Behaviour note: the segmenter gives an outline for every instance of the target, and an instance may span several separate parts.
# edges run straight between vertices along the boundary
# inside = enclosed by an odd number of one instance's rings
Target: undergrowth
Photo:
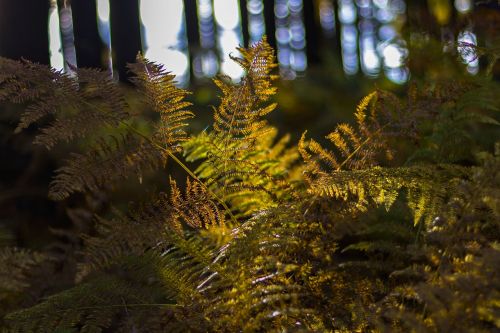
[[[95,216],[91,231],[80,234],[56,230],[77,244],[71,248],[39,252],[6,246],[0,249],[0,324],[5,332],[210,332],[214,331],[233,332],[490,332],[500,329],[500,236],[500,147],[497,137],[479,139],[484,128],[498,129],[498,85],[486,75],[480,79],[409,86],[405,98],[378,89],[361,100],[355,112],[355,124],[337,124],[322,144],[305,133],[296,145],[266,121],[265,116],[276,108],[273,70],[276,66],[272,49],[264,38],[233,59],[245,70],[245,76],[236,84],[224,76],[214,80],[221,91],[220,104],[213,108],[214,122],[210,129],[189,137],[186,122],[194,116],[186,99],[189,92],[174,86],[174,77],[160,65],[140,57],[129,67],[143,102],[160,116],[145,129],[135,125],[142,116],[128,104],[121,89],[105,72],[77,68],[74,77],[30,62],[0,59],[0,100],[26,105],[17,129],[39,128],[34,143],[51,148],[63,142],[86,141],[83,150],[69,154],[65,165],[56,171],[48,196],[61,201],[81,191],[88,196],[117,187],[133,176],[140,179],[152,171],[164,169],[167,163],[177,164],[186,174],[186,187],[170,178],[170,186],[124,213],[115,208],[113,216]],[[74,264],[70,285],[58,286],[56,269],[69,260]]]

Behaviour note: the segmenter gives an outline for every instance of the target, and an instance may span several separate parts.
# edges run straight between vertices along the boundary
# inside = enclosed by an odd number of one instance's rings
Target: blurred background
[[[479,76],[489,62],[457,46],[460,42],[487,48],[498,47],[500,32],[500,6],[498,1],[465,0],[161,0],[0,0],[0,56],[15,59],[23,58],[51,66],[72,75],[72,67],[98,67],[130,88],[131,102],[134,98],[125,64],[134,61],[138,51],[150,59],[164,64],[167,69],[177,75],[177,84],[193,91],[192,100],[197,117],[191,126],[194,133],[203,130],[211,124],[211,105],[218,104],[218,93],[210,78],[223,73],[236,83],[244,73],[229,57],[238,55],[236,47],[250,45],[265,36],[275,49],[279,66],[279,91],[276,98],[280,108],[269,119],[282,133],[290,132],[295,140],[306,128],[313,137],[321,137],[332,129],[337,122],[352,122],[353,109],[361,97],[374,88],[388,89],[401,94],[409,82],[431,82]],[[20,110],[12,105],[0,105],[0,239],[10,237],[9,242],[32,247],[42,246],[50,236],[49,227],[59,228],[74,225],[78,219],[89,219],[87,212],[79,208],[83,202],[94,211],[111,200],[107,198],[77,197],[62,203],[54,203],[46,200],[47,188],[55,168],[62,164],[62,158],[69,148],[61,148],[49,153],[42,148],[31,145],[34,128],[20,135],[13,134]],[[135,185],[114,194],[125,205],[139,197]],[[491,74],[498,80],[500,70],[494,67]],[[151,182],[161,189],[166,183],[166,177],[161,184]],[[2,236],[2,228],[9,231],[9,236]]]

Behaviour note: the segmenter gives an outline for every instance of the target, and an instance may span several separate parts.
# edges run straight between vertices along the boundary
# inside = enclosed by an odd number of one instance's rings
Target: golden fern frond
[[[325,328],[316,320],[316,314],[311,306],[307,285],[300,280],[304,271],[312,268],[303,266],[300,257],[306,243],[300,239],[306,225],[293,212],[294,206],[267,209],[249,220],[235,231],[235,236],[224,248],[221,259],[224,269],[224,278],[213,283],[212,289],[207,290],[206,317],[218,319],[214,323],[215,330],[236,330],[251,331],[272,330],[273,328],[306,331],[316,329],[320,331]]]
[[[237,157],[228,160],[222,159],[216,154],[227,148],[224,139],[219,139],[215,133],[203,133],[194,137],[185,144],[186,161],[204,160],[194,172],[202,179],[206,179],[209,188],[230,203],[232,208],[245,216],[258,210],[276,206],[278,201],[291,194],[291,183],[300,178],[300,171],[297,165],[298,153],[295,148],[286,148],[291,137],[285,136],[275,141],[278,133],[276,128],[268,127],[265,135],[257,137],[253,144],[253,148],[249,150],[245,149],[238,150]],[[233,143],[233,148],[237,145]]]
[[[480,331],[497,331],[500,327],[497,313],[500,296],[499,285],[500,249],[498,245],[498,238],[500,234],[500,195],[498,189],[500,185],[500,155],[494,156],[483,154],[481,166],[472,168],[471,177],[461,183],[450,193],[451,197],[443,207],[439,218],[427,228],[424,261],[414,268],[419,269],[421,278],[415,282],[397,290],[397,296],[388,295],[385,311],[386,323],[379,325],[387,331],[389,322],[401,325],[401,330],[418,326],[424,331],[434,330],[443,331],[461,331],[465,330]]]
[[[299,150],[305,162],[308,173],[315,174],[325,174],[331,171],[348,170],[357,170],[376,165],[377,163],[377,155],[382,149],[386,147],[383,130],[384,126],[378,123],[375,107],[368,110],[371,103],[376,104],[378,93],[374,92],[363,98],[357,107],[355,115],[357,125],[356,129],[348,124],[341,124],[337,125],[336,129],[325,137],[334,145],[334,152],[323,147],[316,141],[312,139],[306,142],[306,131],[302,136],[299,143]]]
[[[107,185],[113,186],[117,180],[127,178],[131,175],[138,175],[141,179],[143,172],[156,170],[164,165],[168,155],[182,151],[181,143],[188,139],[184,129],[186,120],[194,115],[185,109],[190,103],[184,100],[189,92],[175,87],[174,76],[167,73],[161,66],[138,56],[138,63],[129,66],[135,76],[134,80],[149,105],[160,114],[159,124],[153,134],[143,134],[131,125],[137,116],[131,114],[122,92],[118,85],[106,72],[90,69],[74,69],[75,75],[71,76],[28,61],[18,62],[1,58],[0,65],[2,72],[0,79],[0,100],[9,100],[20,103],[30,103],[21,117],[17,132],[37,122],[44,121],[49,124],[41,128],[34,142],[50,148],[62,141],[68,142],[80,138],[85,138],[91,148],[83,154],[73,154],[66,165],[58,170],[49,194],[52,198],[62,200],[74,192],[92,190]],[[111,130],[117,133],[107,137],[102,134]]]
[[[329,196],[346,201],[355,202],[359,209],[366,210],[366,206],[372,203],[383,206],[389,210],[403,189],[407,192],[408,207],[414,212],[414,224],[418,223],[423,218],[426,225],[439,216],[448,196],[457,185],[457,180],[466,179],[470,172],[467,168],[450,165],[423,165],[417,166],[394,168],[384,168],[376,167],[364,170],[346,171],[338,171],[317,181],[308,189],[310,193],[321,196]]]
[[[239,146],[244,145],[249,145],[266,123],[261,118],[276,108],[276,104],[262,105],[262,103],[266,103],[276,92],[276,88],[272,86],[272,82],[276,77],[270,73],[276,67],[273,50],[267,42],[265,36],[261,41],[253,45],[249,49],[239,48],[238,51],[243,55],[239,58],[231,58],[238,63],[244,70],[246,74],[239,84],[235,86],[227,83],[220,79],[213,80],[221,90],[222,94],[221,104],[215,109],[214,120],[214,130],[220,135],[226,138],[227,142],[235,141],[240,142]]]
[[[206,188],[196,181],[191,181],[187,179],[186,184],[185,195],[182,195],[181,191],[178,187],[175,180],[170,177],[170,184],[171,192],[170,201],[173,210],[172,215],[172,222],[178,230],[182,230],[182,225],[188,225],[195,228],[208,228],[218,226],[223,226],[225,222],[225,217],[224,212],[220,210],[218,206],[212,199],[212,195],[208,193]]]
[[[221,103],[214,111],[214,131],[208,134],[203,133],[185,144],[187,161],[205,160],[195,172],[202,179],[206,179],[208,188],[223,200],[228,202],[235,213],[244,216],[252,213],[259,209],[274,206],[289,186],[287,169],[292,170],[297,154],[292,150],[284,149],[288,138],[284,138],[272,149],[277,132],[276,129],[268,125],[262,117],[275,109],[276,103],[267,103],[277,90],[271,84],[276,77],[270,73],[276,67],[273,51],[265,38],[247,49],[240,48],[241,58],[233,58],[244,70],[246,74],[237,85],[221,79],[214,80],[222,92]]]
[[[154,110],[160,114],[160,120],[155,137],[164,148],[172,152],[180,152],[182,148],[181,144],[189,138],[184,129],[188,124],[185,121],[194,117],[194,114],[186,109],[191,103],[184,100],[191,93],[175,86],[175,76],[166,71],[162,65],[150,61],[139,55],[135,64],[130,64],[129,69],[136,75],[132,80],[144,94],[148,103]]]

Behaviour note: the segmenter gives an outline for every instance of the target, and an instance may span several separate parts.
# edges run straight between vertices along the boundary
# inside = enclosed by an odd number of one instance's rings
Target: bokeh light
[[[333,4],[333,2],[329,0],[320,0],[319,5],[319,13],[320,23],[324,33],[327,38],[332,38],[335,34],[335,14]]]
[[[302,75],[307,68],[307,57],[305,51],[306,43],[304,22],[303,21],[303,5],[302,0],[276,0],[274,10],[276,21],[276,37],[278,49],[277,50],[281,76],[285,79],[294,79],[298,74]]]
[[[265,33],[264,7],[264,4],[262,0],[247,0],[248,22],[249,28],[248,26],[250,41],[251,44],[258,42],[262,37]]]
[[[467,70],[469,73],[474,75],[478,73],[479,69],[479,63],[478,56],[475,49],[477,45],[477,39],[475,34],[471,31],[465,30],[467,31],[462,31],[459,35],[457,39],[458,44],[457,49],[463,61],[467,66]]]
[[[49,42],[50,64],[54,69],[59,70],[64,70],[64,59],[62,51],[62,45],[60,29],[60,23],[57,3],[53,1],[49,14],[49,28],[48,26]]]
[[[234,81],[239,81],[244,73],[242,68],[237,64],[231,60],[230,55],[237,56],[239,53],[234,50],[242,44],[241,21],[239,1],[227,0],[214,0],[214,14],[217,25],[217,44],[219,51],[221,62],[220,68],[223,73],[228,76]]]
[[[62,70],[71,75],[73,72],[71,68],[76,68],[76,53],[74,44],[73,25],[71,8],[68,5],[60,9],[56,1],[51,1],[51,6],[49,10],[48,26],[49,42],[49,49],[50,63],[52,67],[58,70]]]
[[[112,75],[113,61],[112,63],[111,46],[110,23],[110,7],[109,0],[97,0],[97,9],[98,27],[98,31],[101,39],[106,46],[104,57],[107,64],[107,67]]]
[[[171,0],[167,1],[159,0],[140,0],[140,14],[143,27],[142,31],[143,41],[143,50],[146,58],[156,62],[162,63],[168,71],[172,72],[176,77],[177,84],[181,86],[186,86],[189,81],[189,60],[187,48],[187,39],[185,29],[184,8],[184,4],[182,0]]]
[[[472,10],[472,4],[471,0],[455,0],[454,3],[454,5],[457,11],[461,13],[466,13]]]

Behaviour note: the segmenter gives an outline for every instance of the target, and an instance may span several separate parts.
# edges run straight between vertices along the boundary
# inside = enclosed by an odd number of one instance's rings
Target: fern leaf
[[[194,113],[185,109],[192,104],[184,100],[190,93],[187,91],[176,87],[174,83],[175,76],[166,71],[163,66],[148,60],[139,55],[137,57],[137,63],[129,65],[129,69],[135,74],[133,81],[144,94],[148,103],[154,110],[160,114],[160,121],[155,136],[163,147],[173,152],[180,152],[182,148],[181,144],[188,139],[187,134],[184,129],[188,124],[185,121],[194,117]]]
[[[378,167],[359,171],[338,171],[315,181],[309,188],[310,193],[321,196],[328,196],[347,201],[356,200],[358,206],[362,207],[367,203],[367,199],[378,205],[384,205],[388,211],[402,190],[407,190],[407,198],[409,207],[414,213],[414,224],[420,223],[421,218],[425,216],[425,224],[429,224],[439,213],[445,202],[447,193],[453,192],[453,188],[457,185],[455,180],[468,177],[468,170],[463,167],[443,165],[437,167],[430,165],[426,165],[403,168],[382,168]]]
[[[95,148],[89,150],[84,154],[73,154],[67,162],[67,164],[56,171],[56,175],[50,185],[49,196],[55,200],[61,200],[66,198],[74,192],[95,191],[106,186],[111,186],[117,183],[120,179],[125,179],[131,176],[141,176],[149,171],[156,170],[165,164],[164,157],[156,147],[152,146],[150,142],[143,140],[132,134],[129,134],[120,138],[112,137],[107,141],[101,140]]]

